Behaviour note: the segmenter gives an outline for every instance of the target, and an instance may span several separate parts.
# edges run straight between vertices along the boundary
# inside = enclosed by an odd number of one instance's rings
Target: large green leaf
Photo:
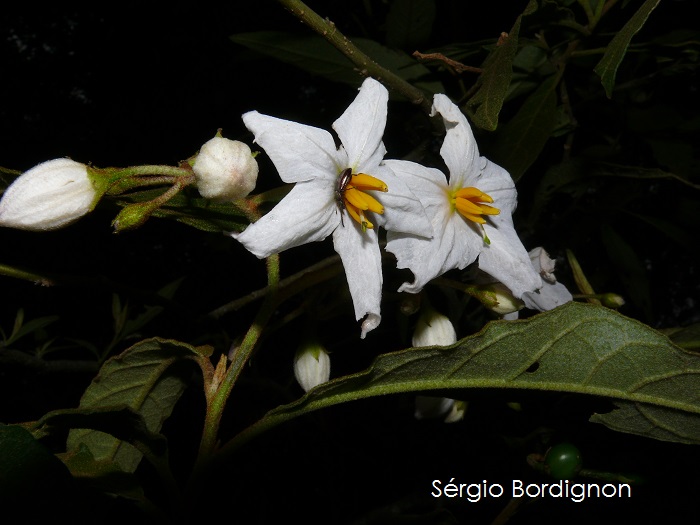
[[[176,341],[155,338],[141,341],[105,363],[96,377],[81,398],[80,409],[102,409],[115,410],[119,407],[127,407],[139,414],[150,432],[157,433],[165,420],[169,417],[175,404],[184,390],[185,382],[173,365],[189,358],[198,358],[199,354],[195,348]],[[143,454],[130,444],[106,433],[88,428],[72,429],[68,436],[67,447],[68,453],[77,450],[81,443],[88,447],[96,461],[109,460],[115,462],[124,472],[134,472]],[[136,434],[143,436],[145,432],[141,431]]]
[[[612,95],[612,91],[614,86],[617,70],[625,55],[628,47],[632,38],[642,27],[652,12],[659,4],[660,0],[647,0],[625,25],[615,36],[607,47],[605,52],[599,63],[595,66],[594,70],[601,78],[601,82],[609,99]]]
[[[700,356],[678,348],[668,338],[644,324],[601,306],[571,303],[526,320],[491,322],[480,332],[449,347],[414,348],[379,356],[368,370],[320,385],[296,402],[273,409],[260,420],[233,439],[224,449],[230,451],[254,436],[280,423],[324,407],[369,397],[404,392],[473,388],[520,389],[565,392],[607,397],[619,403],[622,408],[594,418],[616,430],[659,439],[700,444]]]

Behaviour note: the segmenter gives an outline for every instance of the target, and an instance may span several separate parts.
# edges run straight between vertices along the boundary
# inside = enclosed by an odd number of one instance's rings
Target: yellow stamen
[[[374,197],[353,187],[349,184],[346,190],[345,195],[346,200],[360,209],[382,214],[384,210],[384,208]]]
[[[497,215],[501,213],[498,208],[481,203],[494,203],[493,198],[475,187],[466,187],[458,190],[451,194],[450,199],[453,207],[466,219],[481,225],[487,222],[483,215]]]
[[[381,180],[370,175],[361,173],[352,175],[346,186],[342,191],[342,201],[343,207],[347,210],[350,217],[360,225],[363,231],[374,228],[374,224],[367,219],[364,212],[368,211],[376,213],[383,214],[384,210],[383,205],[366,191],[378,191],[387,192],[389,187]]]
[[[381,180],[369,175],[362,173],[358,174],[353,174],[349,187],[350,185],[362,191],[370,190],[386,192],[388,191],[387,185]]]

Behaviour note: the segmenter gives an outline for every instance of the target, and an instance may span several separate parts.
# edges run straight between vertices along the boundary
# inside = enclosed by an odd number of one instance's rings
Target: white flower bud
[[[321,345],[314,343],[304,345],[296,352],[294,363],[294,373],[297,380],[301,387],[307,392],[318,385],[327,382],[330,377],[330,358],[328,354]]]
[[[258,165],[249,147],[244,143],[217,136],[205,143],[201,148],[192,166],[199,192],[205,198],[217,200],[236,200],[244,198],[255,188],[258,172]]]
[[[0,201],[0,226],[37,231],[57,229],[68,225],[92,210],[98,194],[88,175],[87,166],[67,158],[61,158],[48,161],[38,165],[24,173],[6,189]]]
[[[427,307],[422,312],[417,322],[412,339],[412,343],[414,347],[424,347],[437,345],[442,346],[450,345],[455,343],[457,339],[455,330],[449,318],[432,309],[431,307]]]

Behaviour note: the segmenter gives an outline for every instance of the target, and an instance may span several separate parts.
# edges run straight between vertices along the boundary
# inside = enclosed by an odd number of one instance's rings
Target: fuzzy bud
[[[330,359],[329,355],[323,347],[317,343],[308,343],[301,346],[296,353],[294,363],[294,373],[298,383],[306,392],[319,385],[328,381],[330,377]]]
[[[0,201],[0,226],[36,231],[54,230],[67,226],[92,210],[97,199],[97,192],[89,176],[87,166],[67,158],[59,158],[42,163],[25,172],[6,189]]]
[[[258,165],[249,147],[243,143],[216,136],[203,145],[195,159],[192,168],[196,178],[196,183],[200,194],[206,198],[221,201],[234,201],[244,198],[255,188],[258,172]]]

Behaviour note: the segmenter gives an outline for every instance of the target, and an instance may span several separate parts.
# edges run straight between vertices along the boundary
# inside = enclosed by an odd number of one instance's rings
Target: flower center
[[[337,182],[336,195],[337,204],[341,212],[341,224],[342,222],[342,213],[345,208],[351,217],[360,225],[363,231],[367,229],[371,229],[375,226],[366,218],[365,212],[370,211],[376,213],[383,214],[384,208],[382,204],[366,192],[369,191],[378,191],[387,192],[389,187],[381,180],[372,176],[362,173],[352,174],[350,167],[341,173]]]
[[[481,225],[487,222],[483,215],[496,215],[500,214],[500,209],[482,203],[494,203],[493,198],[475,187],[466,187],[458,190],[450,195],[450,200],[452,207],[458,211],[464,218]]]

